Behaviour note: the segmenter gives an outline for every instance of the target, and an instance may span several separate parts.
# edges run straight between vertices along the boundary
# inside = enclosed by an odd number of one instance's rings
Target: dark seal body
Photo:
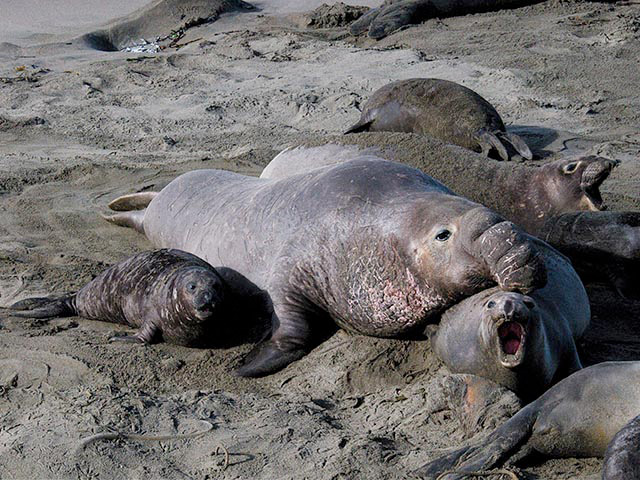
[[[252,360],[239,371],[244,375],[263,375],[281,368],[305,354],[314,344],[315,332],[326,322],[363,334],[384,337],[404,335],[425,324],[449,306],[495,283],[503,289],[528,292],[545,284],[546,268],[530,238],[490,210],[451,193],[447,188],[424,173],[406,166],[378,159],[349,162],[279,180],[264,180],[219,170],[198,170],[181,175],[153,197],[145,210],[128,211],[106,217],[114,223],[138,229],[156,246],[187,249],[214,264],[234,268],[270,294],[274,307],[273,336],[252,355]],[[112,201],[111,209],[126,210],[145,194],[134,194]]]
[[[442,316],[437,332],[431,338],[433,349],[453,373],[475,374],[493,381],[510,389],[526,401],[535,399],[553,384],[582,368],[575,341],[582,336],[590,321],[590,311],[589,300],[583,285],[568,259],[546,244],[540,241],[538,247],[544,257],[547,268],[548,280],[546,286],[527,295],[514,292],[504,292],[494,288],[473,295],[447,310]]]
[[[535,401],[525,407],[490,435],[483,444],[459,449],[426,465],[415,473],[421,478],[459,479],[466,472],[492,469],[505,463],[513,455],[517,453],[519,458],[534,452],[550,457],[602,457],[614,436],[634,418],[640,414],[640,362],[604,362],[578,371],[557,384]],[[625,451],[628,446],[631,455],[637,455],[637,446],[623,441]],[[637,427],[632,425],[628,431],[637,438]],[[459,474],[441,475],[446,470],[455,470]]]
[[[605,454],[604,463],[602,474],[602,480],[636,480],[640,479],[640,415],[632,420],[621,430],[617,433],[609,445]]]
[[[365,131],[391,131],[423,134],[488,155],[492,148],[496,150],[500,158],[508,160],[515,154],[528,159],[532,159],[532,154],[524,142],[519,137],[507,133],[503,122],[499,114],[489,102],[472,90],[454,82],[431,78],[417,78],[393,82],[382,87],[373,93],[365,104],[359,121],[345,133],[351,133]]]
[[[228,286],[216,269],[203,260],[189,253],[173,249],[162,249],[138,254],[110,267],[74,294],[44,304],[38,308],[15,313],[19,316],[40,318],[76,315],[84,318],[121,324],[140,329],[134,338],[142,342],[162,341],[187,346],[199,346],[216,342],[216,333],[229,296]],[[28,301],[19,302],[14,308],[18,308]]]

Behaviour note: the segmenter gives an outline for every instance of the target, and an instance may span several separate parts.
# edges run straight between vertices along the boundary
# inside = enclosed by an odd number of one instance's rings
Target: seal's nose
[[[209,291],[204,291],[197,295],[194,300],[194,307],[197,309],[203,309],[204,307],[211,306],[211,307],[215,306],[213,300],[213,294]]]

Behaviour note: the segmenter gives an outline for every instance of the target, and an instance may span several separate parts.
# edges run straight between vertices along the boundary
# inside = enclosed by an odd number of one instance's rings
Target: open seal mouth
[[[497,339],[498,355],[501,363],[504,367],[511,368],[515,367],[521,364],[524,358],[526,339],[526,335],[524,326],[520,322],[507,320],[497,327]]]
[[[588,165],[583,172],[580,186],[590,204],[591,210],[596,211],[606,210],[607,208],[603,200],[599,189],[603,182],[607,179],[611,172],[620,162],[617,160],[602,159]]]

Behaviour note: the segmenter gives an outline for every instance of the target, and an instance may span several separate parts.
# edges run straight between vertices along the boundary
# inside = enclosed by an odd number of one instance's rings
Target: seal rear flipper
[[[141,210],[147,207],[152,200],[157,196],[159,192],[142,192],[138,193],[130,194],[118,197],[109,203],[108,206],[111,210],[118,211],[122,211]]]
[[[360,120],[343,133],[345,134],[356,133],[368,131],[374,120],[370,120],[364,121]]]
[[[151,344],[156,342],[161,333],[157,326],[148,321],[143,323],[139,330],[133,335],[119,335],[108,338],[110,342],[125,342],[145,344]]]
[[[307,354],[307,351],[301,348],[287,349],[281,349],[273,340],[269,340],[256,346],[247,356],[244,363],[234,371],[234,375],[245,377],[259,377],[268,375],[276,372],[282,369],[291,363],[301,358]]]
[[[109,215],[101,214],[102,218],[109,222],[120,226],[132,228],[141,233],[144,234],[144,224],[143,226],[145,210],[136,210],[127,212]]]
[[[501,140],[505,141],[512,146],[515,151],[523,158],[527,160],[532,160],[533,155],[530,149],[523,139],[517,135],[506,132],[499,132],[497,134]]]
[[[10,309],[16,311],[11,313],[12,316],[24,318],[48,318],[73,316],[77,314],[73,301],[75,294],[71,294],[58,298],[50,298],[36,297],[22,300],[12,305]]]
[[[495,149],[502,160],[509,161],[510,157],[506,149],[501,140],[497,137],[495,133],[482,129],[475,133],[474,137],[478,143],[482,150],[482,154],[488,157],[491,150]]]

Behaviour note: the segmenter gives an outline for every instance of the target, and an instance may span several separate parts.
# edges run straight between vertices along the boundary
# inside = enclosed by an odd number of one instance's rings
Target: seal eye
[[[567,174],[571,174],[575,172],[578,166],[578,162],[571,162],[563,167],[563,173]]]
[[[535,307],[535,303],[533,300],[529,299],[524,299],[523,301],[524,305],[528,307],[529,309],[533,309]]]
[[[487,304],[487,308],[491,308],[495,307],[496,303],[492,300],[490,300]]]
[[[435,239],[442,242],[446,241],[451,237],[451,233],[450,231],[446,229],[442,229],[436,234]]]
[[[196,284],[194,283],[189,283],[187,286],[187,290],[191,292],[194,292],[196,289]]]

